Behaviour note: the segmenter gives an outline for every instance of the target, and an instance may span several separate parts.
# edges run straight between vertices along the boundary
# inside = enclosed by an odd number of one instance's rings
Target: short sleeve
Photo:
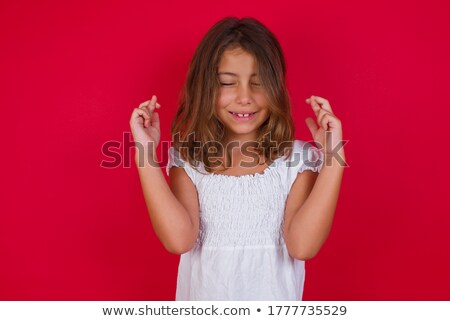
[[[298,170],[297,172],[300,173],[306,170],[310,170],[311,171],[320,173],[323,165],[324,159],[324,155],[322,151],[316,147],[309,143],[304,141],[296,140],[295,152],[300,155],[296,157],[299,159]]]
[[[286,163],[288,175],[289,187],[292,185],[296,178],[298,173],[302,173],[303,171],[308,170],[315,172],[320,173],[323,166],[324,160],[324,155],[322,151],[310,143],[300,140],[295,140],[293,143],[292,153],[289,159]]]
[[[182,159],[180,155],[178,150],[177,150],[172,146],[171,146],[168,151],[168,160],[166,168],[166,173],[168,177],[169,175],[169,169],[174,166],[176,167],[180,167],[184,168],[187,174],[195,185],[196,183],[196,179],[197,177],[196,170],[192,168],[190,164],[186,161]]]

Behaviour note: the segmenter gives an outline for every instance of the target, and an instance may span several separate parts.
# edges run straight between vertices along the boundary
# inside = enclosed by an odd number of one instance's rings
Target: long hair
[[[171,126],[172,139],[174,148],[178,150],[182,158],[195,167],[198,161],[203,162],[206,171],[210,173],[217,167],[217,162],[212,162],[211,158],[223,155],[223,147],[221,143],[224,136],[224,127],[216,114],[215,107],[220,84],[217,73],[219,64],[224,51],[240,48],[252,55],[255,59],[262,86],[269,102],[269,118],[259,127],[255,150],[259,155],[264,154],[266,161],[282,156],[290,157],[295,129],[291,114],[291,102],[286,86],[286,66],[282,49],[277,39],[271,31],[256,19],[249,17],[245,17],[241,19],[234,17],[225,17],[212,26],[202,39],[195,51],[190,63],[185,83],[179,97],[179,107]],[[227,149],[227,160],[232,157]]]

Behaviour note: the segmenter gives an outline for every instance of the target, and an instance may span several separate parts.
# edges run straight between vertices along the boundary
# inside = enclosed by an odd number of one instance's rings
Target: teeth
[[[251,115],[251,114],[255,114],[253,113],[249,114],[245,114],[235,113],[233,111],[233,114],[238,116],[241,117],[247,117]]]

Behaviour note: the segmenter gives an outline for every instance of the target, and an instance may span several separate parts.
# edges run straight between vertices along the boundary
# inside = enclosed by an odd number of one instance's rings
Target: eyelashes
[[[223,86],[230,86],[234,85],[234,83],[219,83]],[[258,83],[250,83],[253,85],[258,87],[262,85]]]

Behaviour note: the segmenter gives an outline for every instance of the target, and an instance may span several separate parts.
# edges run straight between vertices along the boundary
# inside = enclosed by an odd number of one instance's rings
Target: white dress
[[[305,262],[289,256],[283,237],[283,222],[286,199],[297,174],[306,170],[320,172],[323,164],[323,152],[311,144],[300,140],[295,140],[291,156],[287,161],[284,156],[277,159],[261,173],[233,176],[207,173],[202,162],[197,168],[201,173],[197,172],[189,163],[181,159],[178,152],[173,146],[169,148],[169,156],[166,169],[168,174],[172,166],[183,167],[197,189],[199,201],[200,219],[200,229],[196,243],[190,251],[181,255],[179,264],[176,294],[176,300],[302,300],[303,288],[305,277]]]

